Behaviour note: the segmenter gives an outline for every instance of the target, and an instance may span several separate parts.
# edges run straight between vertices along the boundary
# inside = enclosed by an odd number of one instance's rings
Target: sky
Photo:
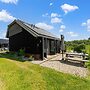
[[[0,38],[5,38],[5,37],[7,30],[7,26],[15,19],[19,19],[23,21],[27,22],[31,24],[35,24],[35,25],[48,31],[52,33],[58,37],[60,37],[61,34],[64,35],[66,41],[74,40],[87,39],[90,37],[90,0],[0,0]]]

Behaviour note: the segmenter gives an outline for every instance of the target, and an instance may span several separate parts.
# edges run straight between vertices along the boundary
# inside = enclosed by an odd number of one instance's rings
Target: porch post
[[[56,39],[54,42],[54,48],[55,46],[54,50],[55,55],[56,53]]]
[[[42,37],[42,53],[41,51],[42,55],[41,56],[42,60],[44,60],[44,37]]]
[[[48,45],[47,47],[48,44],[47,39],[46,37],[46,57],[47,59],[48,51],[47,48],[48,50]]]

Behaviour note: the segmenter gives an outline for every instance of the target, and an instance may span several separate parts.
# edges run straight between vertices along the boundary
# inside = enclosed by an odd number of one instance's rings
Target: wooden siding
[[[22,28],[16,23],[12,25],[9,29],[9,37],[19,33],[22,32]]]
[[[24,50],[28,53],[36,54],[40,53],[40,49],[39,51],[40,48],[39,43],[39,39],[34,37],[26,31],[24,29],[22,32],[10,37],[9,40],[9,47],[10,51],[18,51],[20,49],[26,49]]]
[[[9,50],[11,51],[15,51],[16,52],[21,49],[24,49],[26,53],[32,54],[39,55],[42,60],[45,58],[43,57],[47,58],[47,55],[50,54],[55,54],[60,52],[60,40],[58,40],[42,37],[35,37],[30,33],[26,30],[17,24],[13,24],[9,29]]]

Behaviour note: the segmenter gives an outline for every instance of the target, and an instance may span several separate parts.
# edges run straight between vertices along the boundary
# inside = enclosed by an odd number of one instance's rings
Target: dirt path
[[[52,58],[52,59],[47,61],[41,62],[35,61],[37,62],[32,61],[34,62],[32,63],[39,64],[42,66],[51,68],[61,72],[67,73],[75,75],[82,77],[86,77],[88,73],[88,72],[87,68],[85,68],[78,62],[74,62],[68,61],[66,62],[61,60],[61,55],[56,56],[58,57]]]

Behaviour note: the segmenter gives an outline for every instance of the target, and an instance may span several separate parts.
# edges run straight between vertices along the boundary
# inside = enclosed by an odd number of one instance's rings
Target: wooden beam
[[[56,53],[56,39],[54,42],[54,48],[55,46],[54,50],[55,55]]]
[[[46,37],[46,59],[47,57],[48,52],[47,49],[48,47],[47,44],[48,46],[47,42],[48,44],[47,39]]]
[[[41,59],[44,60],[44,37],[42,37],[42,52]]]

